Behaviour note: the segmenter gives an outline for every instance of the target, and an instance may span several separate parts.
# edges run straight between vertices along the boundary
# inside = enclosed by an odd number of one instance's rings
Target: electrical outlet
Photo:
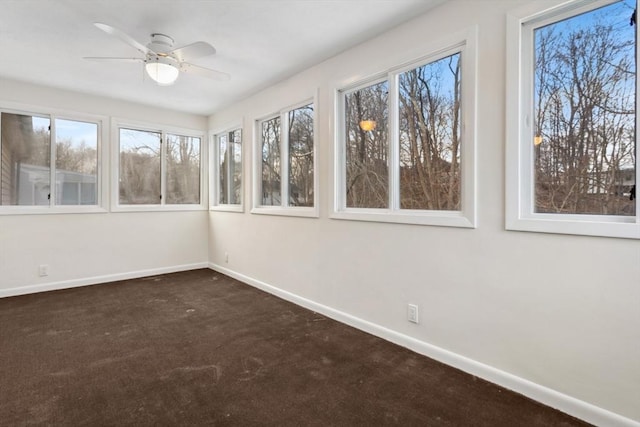
[[[407,319],[410,322],[418,324],[419,322],[419,313],[418,306],[413,304],[408,304]]]
[[[39,265],[38,271],[40,277],[44,277],[49,275],[49,265],[43,264],[44,265]]]
[[[228,263],[229,261],[229,255],[226,251],[225,253],[225,263]]]

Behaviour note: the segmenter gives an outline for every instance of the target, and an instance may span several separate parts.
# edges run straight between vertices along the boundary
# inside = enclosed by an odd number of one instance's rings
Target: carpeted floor
[[[211,270],[198,270],[95,286],[0,299],[0,425],[110,426],[140,425],[337,426],[583,426],[587,424],[487,382],[277,298]]]

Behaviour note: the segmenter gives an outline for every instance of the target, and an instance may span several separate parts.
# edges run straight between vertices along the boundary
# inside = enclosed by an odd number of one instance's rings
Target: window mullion
[[[289,112],[285,112],[281,114],[280,139],[281,166],[280,168],[281,180],[281,207],[289,207],[289,131]]]
[[[221,140],[224,134],[220,135],[214,136],[214,149],[213,168],[215,175],[215,184],[212,193],[214,198],[214,202],[213,204],[217,205],[221,204],[221,200],[227,195],[226,188],[223,184],[221,177],[222,177],[222,166],[227,156],[226,151],[224,155],[224,159],[221,159]]]
[[[217,148],[216,157],[217,185],[216,188],[217,202],[219,205],[221,197],[225,200],[227,205],[230,202],[228,189],[229,185],[228,179],[229,159],[229,144],[228,142],[229,134],[228,132],[223,135],[226,139],[226,145],[224,154],[221,158],[221,136],[218,137],[216,144],[216,150]],[[222,165],[226,164],[226,170],[223,170]],[[222,179],[223,172],[225,175],[225,180]]]
[[[263,205],[264,183],[263,177],[264,175],[263,149],[264,151],[263,124],[264,120],[259,120],[254,123],[254,141],[252,153],[253,157],[253,162],[252,169],[253,167],[252,180],[253,180],[252,203],[254,207]]]
[[[104,120],[97,123],[96,150],[96,163],[96,188],[95,192],[96,198],[96,202],[98,206],[103,206],[103,198],[106,197],[103,193],[103,180],[104,176],[103,169],[103,163],[104,149],[102,137],[103,127],[105,124]]]
[[[638,67],[638,60],[640,57],[640,48],[638,43],[640,32],[638,22],[634,23],[635,33],[635,40],[636,44],[635,49],[635,69],[636,67],[635,81],[636,86],[635,101],[635,162],[634,166],[635,170],[635,216],[636,224],[640,225],[640,199],[638,196],[639,191],[638,186],[640,183],[640,163],[638,159],[640,158],[640,145],[638,142],[638,129],[640,129],[640,115],[638,112],[638,106],[640,106],[640,92],[639,88],[640,78],[637,71]],[[635,16],[639,2],[636,0],[634,15]]]
[[[523,87],[521,103],[521,113],[522,119],[520,133],[520,182],[522,194],[521,197],[520,215],[529,215],[533,213],[535,204],[534,197],[534,190],[535,180],[533,162],[534,162],[533,153],[534,146],[533,141],[534,136],[533,131],[534,110],[535,110],[533,95],[534,91],[534,81],[535,65],[533,60],[535,47],[533,43],[533,27],[529,27],[524,29],[522,36],[522,45],[526,47],[522,52],[521,65],[523,70],[522,79],[522,83]]]
[[[218,205],[219,198],[216,191],[216,187],[218,187],[220,176],[217,165],[219,157],[218,150],[216,147],[218,143],[218,136],[210,134],[208,137],[209,147],[210,147],[209,152],[210,155],[208,159],[209,170],[213,172],[209,175],[209,206]]]
[[[339,121],[338,132],[338,136],[335,143],[334,150],[335,150],[334,157],[335,158],[334,165],[335,169],[334,174],[334,202],[336,211],[342,211],[346,209],[346,151],[347,139],[346,98],[346,92],[340,92],[338,115],[335,122]]]
[[[160,204],[165,206],[166,202],[166,165],[167,141],[167,135],[164,131],[161,133],[160,150]]]
[[[219,134],[215,139],[215,156],[214,158],[215,184],[213,193],[215,198],[213,203],[219,206],[224,198],[223,191],[226,195],[225,189],[222,185],[221,175],[222,169],[221,158],[221,137]],[[222,160],[224,163],[224,158]]]
[[[49,116],[49,125],[50,151],[50,167],[49,202],[49,207],[54,207],[56,203],[56,191],[57,187],[56,174],[56,137],[55,116]]]
[[[389,189],[389,207],[392,212],[400,209],[400,181],[399,148],[399,105],[398,74],[390,74],[388,78],[389,82],[389,99],[388,97],[389,107],[388,147],[389,179],[388,183]]]
[[[223,190],[225,191],[227,204],[232,204],[232,194],[233,160],[234,156],[233,147],[233,132],[228,132],[227,137],[227,147],[225,155],[227,164],[226,173],[226,185]]]

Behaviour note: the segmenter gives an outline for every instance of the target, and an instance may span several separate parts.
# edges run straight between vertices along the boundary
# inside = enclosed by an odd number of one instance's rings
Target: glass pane
[[[242,185],[242,145],[241,130],[238,129],[230,133],[231,144],[229,146],[230,152],[229,154],[231,171],[230,172],[230,181],[231,187],[229,204],[242,204],[242,190],[241,192]]]
[[[49,205],[50,193],[50,120],[46,118],[7,113],[2,113],[0,119],[2,129],[0,137],[1,148],[0,177],[0,205]]]
[[[68,205],[78,205],[80,200],[80,183],[71,181],[69,182],[62,181],[58,183],[58,177],[56,177],[57,204]]]
[[[68,120],[56,119],[55,123],[56,143],[56,205],[71,205],[96,204],[97,198],[96,192],[97,187],[98,143],[98,125],[94,123],[80,122]],[[93,194],[88,192],[93,190]]]
[[[160,172],[161,133],[121,128],[120,133],[119,198],[120,204],[160,204],[161,185]]]
[[[96,183],[80,183],[80,204],[89,205],[93,205],[97,204],[96,191]]]
[[[200,204],[200,149],[201,139],[197,137],[184,136],[167,134],[166,169],[166,204]]]
[[[314,205],[314,133],[313,125],[314,121],[313,104],[308,105],[288,112],[289,126],[289,204],[292,206],[305,206],[310,207]]]
[[[219,176],[219,189],[218,204],[228,204],[228,188],[229,164],[227,152],[228,138],[226,133],[218,137],[218,150],[219,158],[218,156]]]
[[[276,117],[272,119],[263,121],[261,125],[262,137],[262,200],[261,204],[265,206],[276,206],[281,205],[281,181],[280,175],[281,171],[280,164],[280,117]]]
[[[380,83],[360,89],[345,95],[346,178],[346,206],[361,208],[389,208],[388,171],[388,81]]]
[[[460,163],[460,54],[458,53],[401,74],[399,78],[399,146],[400,180],[400,209],[445,210],[459,210],[461,188]]]
[[[593,214],[635,216],[635,202],[630,200],[630,191],[635,182],[635,135],[636,95],[635,26],[628,25],[636,2],[622,1],[535,30],[535,59],[534,90],[535,118],[531,146],[535,154],[535,211],[541,213]]]

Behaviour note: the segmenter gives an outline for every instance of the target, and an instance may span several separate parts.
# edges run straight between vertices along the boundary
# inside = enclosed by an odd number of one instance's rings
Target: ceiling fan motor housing
[[[168,54],[172,49],[174,42],[173,38],[161,33],[152,33],[151,36],[151,42],[147,45],[150,50],[159,54]]]

